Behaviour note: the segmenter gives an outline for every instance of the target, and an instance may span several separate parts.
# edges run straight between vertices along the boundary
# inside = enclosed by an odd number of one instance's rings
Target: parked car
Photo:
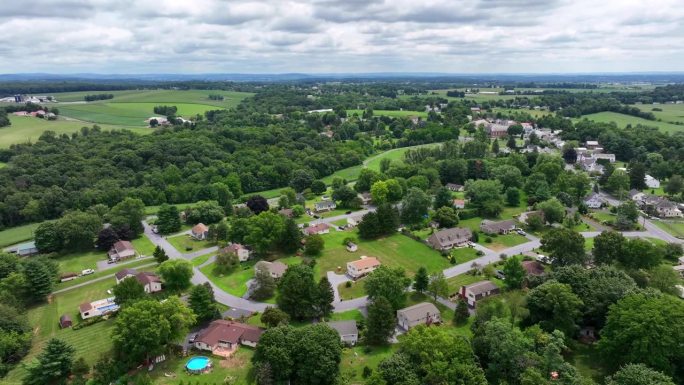
[[[352,211],[349,211],[345,212],[346,215],[348,215],[352,213]]]
[[[503,271],[501,270],[496,270],[495,275],[498,278],[502,280],[505,280],[505,275]]]
[[[94,273],[96,272],[92,269],[86,269],[82,271],[81,275],[89,275]]]
[[[517,229],[519,230],[516,230],[517,234],[521,235],[522,236],[526,236],[526,232],[521,229]]]

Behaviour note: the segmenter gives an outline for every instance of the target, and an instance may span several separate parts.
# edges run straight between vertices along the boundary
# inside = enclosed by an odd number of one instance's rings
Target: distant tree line
[[[215,100],[220,101],[224,100],[224,96],[219,94],[211,94],[208,96],[210,100]]]
[[[85,101],[88,102],[99,100],[104,100],[113,99],[115,95],[111,94],[94,94],[90,95],[85,95],[84,98]]]

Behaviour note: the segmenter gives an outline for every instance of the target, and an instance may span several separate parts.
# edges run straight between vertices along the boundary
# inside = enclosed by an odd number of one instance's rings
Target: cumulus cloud
[[[17,1],[4,3],[0,15],[0,72],[45,72],[62,73],[85,72],[116,73],[241,72],[428,72],[543,72],[680,71],[684,57],[684,9],[678,0],[603,0],[357,0],[33,0],[30,7]]]

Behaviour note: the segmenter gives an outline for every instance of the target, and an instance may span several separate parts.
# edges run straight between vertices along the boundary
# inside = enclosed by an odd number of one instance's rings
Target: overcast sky
[[[34,0],[27,2],[16,0],[0,0],[0,73],[39,72],[62,73],[88,72],[105,73],[275,73],[390,72],[509,73],[675,71],[684,71],[684,7],[681,0],[306,0],[285,1],[199,0]]]

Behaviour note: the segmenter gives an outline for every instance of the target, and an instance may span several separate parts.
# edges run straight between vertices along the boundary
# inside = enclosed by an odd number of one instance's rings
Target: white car
[[[95,270],[91,269],[86,269],[82,271],[81,275],[89,275],[95,273]]]

